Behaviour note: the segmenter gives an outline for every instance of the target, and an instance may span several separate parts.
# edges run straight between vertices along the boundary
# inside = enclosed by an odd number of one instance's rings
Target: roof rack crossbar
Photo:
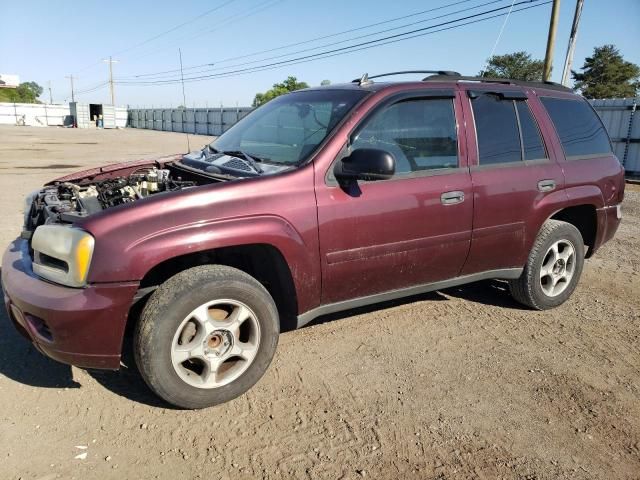
[[[352,83],[357,83],[361,85],[368,83],[373,79],[376,78],[391,76],[407,74],[434,74],[434,75],[450,77],[452,76],[456,77],[460,77],[462,75],[459,73],[454,71],[440,70],[413,70],[409,71],[401,71],[385,73],[372,76],[368,76],[366,73],[360,78],[352,80]]]
[[[456,76],[435,74],[423,79],[423,81],[449,81],[453,80],[458,81],[468,81],[484,83],[495,83],[508,84],[536,88],[546,88],[561,91],[572,92],[572,89],[556,82],[546,81],[539,82],[535,81],[524,81],[505,78],[482,77],[455,75]]]

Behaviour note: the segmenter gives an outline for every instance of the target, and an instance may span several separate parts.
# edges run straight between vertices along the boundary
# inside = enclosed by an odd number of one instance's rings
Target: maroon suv
[[[225,402],[245,392],[263,375],[274,355],[280,330],[302,326],[322,314],[485,279],[507,279],[514,298],[532,309],[546,309],[560,305],[573,293],[585,262],[619,227],[624,187],[623,171],[599,117],[583,98],[556,84],[462,77],[452,72],[423,72],[432,74],[420,82],[375,83],[366,77],[348,84],[302,90],[280,97],[259,108],[201,151],[158,160],[123,164],[94,169],[55,180],[27,197],[23,234],[10,245],[1,263],[4,299],[14,325],[47,356],[82,367],[118,369],[125,330],[132,326],[134,354],[141,374],[152,390],[166,401],[185,408],[198,408]]]

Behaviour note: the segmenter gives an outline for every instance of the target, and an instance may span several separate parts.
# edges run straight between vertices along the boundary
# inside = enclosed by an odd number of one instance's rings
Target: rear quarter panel
[[[550,93],[543,90],[538,92],[532,91],[531,104],[545,129],[545,135],[552,144],[565,178],[566,207],[581,205],[591,205],[596,208],[597,220],[597,229],[595,243],[589,251],[589,256],[593,254],[600,246],[614,235],[619,222],[615,215],[615,206],[623,200],[625,186],[624,169],[614,154],[585,156],[580,158],[566,158],[561,144],[550,116],[538,96],[548,96],[573,100],[577,99],[576,95],[570,93],[554,92]]]

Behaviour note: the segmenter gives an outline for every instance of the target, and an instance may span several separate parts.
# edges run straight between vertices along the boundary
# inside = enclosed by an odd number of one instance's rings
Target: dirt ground
[[[250,392],[228,404],[201,411],[176,411],[156,400],[133,369],[116,372],[90,372],[62,365],[43,357],[12,329],[4,312],[0,314],[0,479],[240,478],[401,479],[505,478],[524,479],[640,479],[640,187],[628,185],[624,208],[625,218],[616,238],[588,261],[579,287],[568,303],[547,313],[524,310],[511,299],[501,282],[489,281],[327,317],[299,331],[283,334],[276,357],[265,377]],[[136,130],[104,131],[0,127],[0,244],[5,245],[20,232],[23,196],[49,179],[88,166],[184,151],[184,135]],[[206,143],[206,137],[191,137],[191,146]]]

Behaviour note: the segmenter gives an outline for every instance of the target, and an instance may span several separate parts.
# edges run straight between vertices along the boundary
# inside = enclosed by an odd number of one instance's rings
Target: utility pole
[[[110,55],[109,59],[104,59],[103,62],[108,63],[109,63],[109,79],[111,98],[111,103],[114,107],[115,105],[114,87],[113,78],[113,68],[112,70],[113,63],[118,63],[118,61],[117,60],[113,60],[111,56]]]
[[[50,104],[53,104],[52,95],[51,82],[50,80],[46,83],[48,83],[48,88],[50,96]]]
[[[549,81],[551,74],[553,59],[553,52],[555,44],[555,39],[559,14],[560,0],[553,0],[552,12],[551,14],[546,52],[544,63],[543,77],[543,81]]]
[[[70,75],[65,77],[70,79],[71,88],[71,92],[72,102],[75,102],[74,89],[74,85],[73,81],[74,79],[73,75]]]
[[[584,0],[576,0],[576,7],[568,46],[563,70],[561,83],[565,86],[568,86],[575,49],[577,38],[578,28],[581,16]]]

